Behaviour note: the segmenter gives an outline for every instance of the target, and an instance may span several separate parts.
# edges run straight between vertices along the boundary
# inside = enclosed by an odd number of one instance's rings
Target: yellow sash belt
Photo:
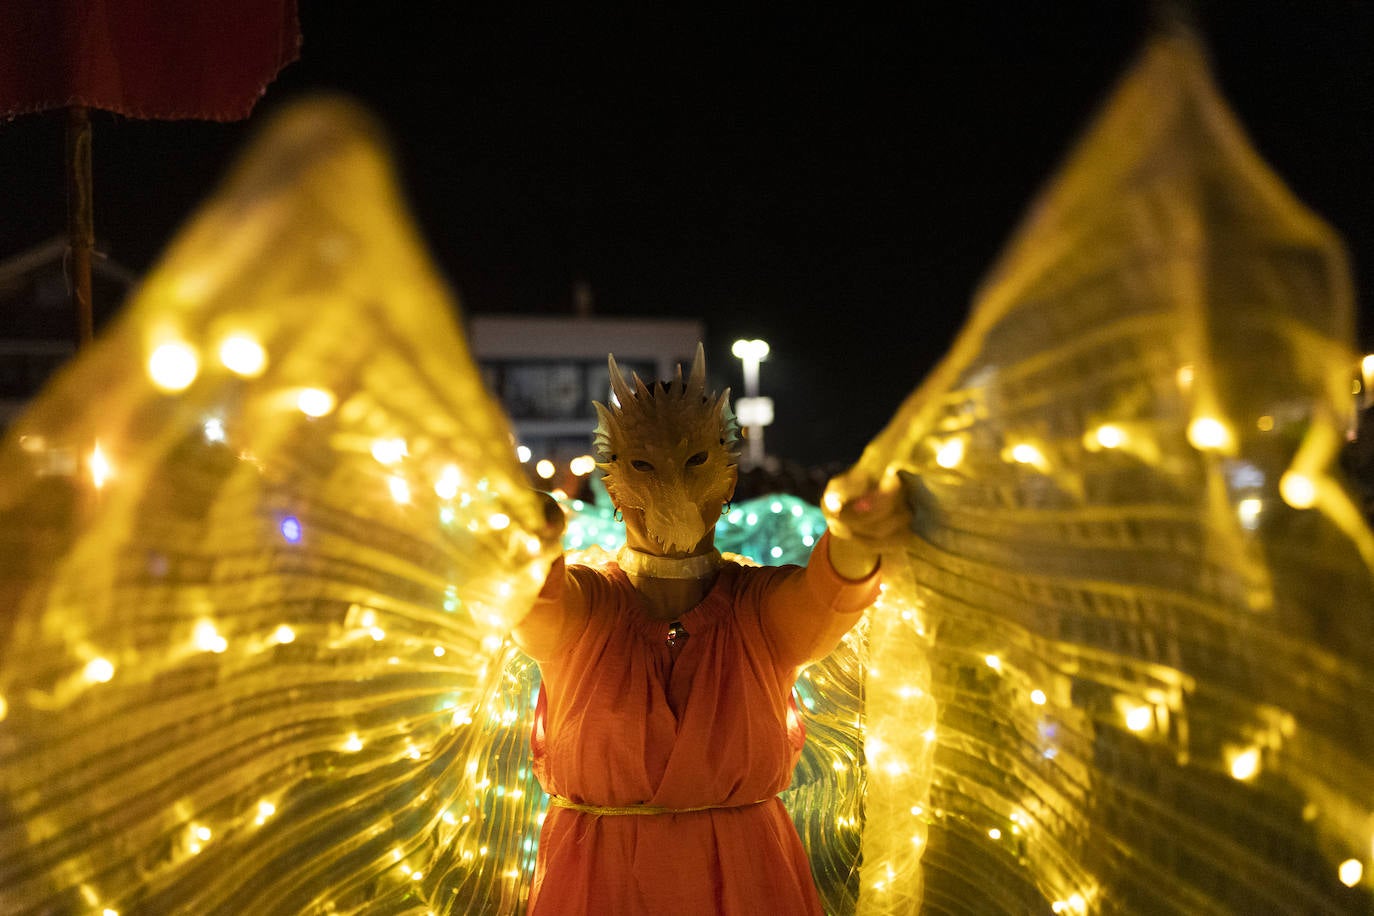
[[[603,806],[579,803],[558,795],[550,795],[550,807],[557,807],[597,815],[651,815],[688,813],[719,809],[735,809],[752,807],[771,800],[766,799],[740,804],[731,804],[707,805],[683,808],[674,808],[646,805],[614,806]]]

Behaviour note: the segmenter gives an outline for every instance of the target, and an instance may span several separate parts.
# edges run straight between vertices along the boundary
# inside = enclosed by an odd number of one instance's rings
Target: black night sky
[[[1153,15],[1144,2],[1013,2],[994,0],[903,4],[905,12],[880,14],[837,4],[787,4],[719,11],[654,6],[563,5],[553,15],[495,3],[411,2],[349,4],[304,0],[302,58],[281,74],[247,123],[145,122],[95,115],[96,223],[100,249],[133,269],[144,270],[216,181],[258,121],[305,91],[335,89],[364,102],[389,128],[411,205],[437,261],[470,312],[556,313],[569,310],[573,280],[589,282],[600,314],[702,317],[713,378],[740,389],[739,368],[728,347],[736,336],[765,336],[774,347],[761,386],[778,401],[778,422],[768,433],[769,451],[804,462],[850,461],[949,345],[975,287],[1029,202],[1139,48]],[[1346,236],[1360,281],[1374,266],[1374,3],[1257,1],[1195,5],[1220,84],[1260,150],[1299,196]],[[0,122],[0,258],[59,235],[64,225],[61,115]],[[1361,283],[1362,313],[1373,314],[1368,284]],[[1367,317],[1360,328],[1367,348],[1374,340]]]

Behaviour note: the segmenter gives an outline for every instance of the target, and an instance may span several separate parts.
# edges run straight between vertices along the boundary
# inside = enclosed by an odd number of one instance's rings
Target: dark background
[[[497,3],[440,2],[302,3],[303,57],[283,72],[247,123],[145,122],[95,114],[95,199],[98,245],[114,259],[143,271],[214,184],[258,121],[303,92],[333,88],[361,100],[388,126],[411,205],[437,261],[470,312],[569,312],[574,280],[591,284],[598,314],[700,317],[707,321],[710,374],[740,391],[740,370],[728,347],[737,335],[765,337],[775,352],[762,370],[762,391],[777,400],[778,420],[768,433],[769,452],[806,463],[852,460],[946,348],[964,317],[971,294],[1035,193],[1139,48],[1156,13],[1148,3],[987,0],[912,3],[901,13],[807,4],[717,11],[569,6],[535,12]],[[1374,7],[1364,2],[1197,3],[1192,12],[1211,51],[1218,80],[1260,151],[1305,202],[1337,227],[1350,244],[1359,282],[1374,262]],[[58,113],[0,123],[0,259],[63,231],[62,128]],[[1372,313],[1367,284],[1361,284],[1361,313]],[[1374,343],[1369,319],[1362,317],[1363,345]]]

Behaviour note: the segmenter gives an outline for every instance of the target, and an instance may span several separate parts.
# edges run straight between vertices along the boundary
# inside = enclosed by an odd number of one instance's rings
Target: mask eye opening
[[[643,472],[651,472],[654,470],[654,466],[649,462],[638,459],[631,460],[631,466],[636,470]]]
[[[685,467],[691,468],[705,464],[708,458],[707,451],[700,451],[689,457],[685,463]]]

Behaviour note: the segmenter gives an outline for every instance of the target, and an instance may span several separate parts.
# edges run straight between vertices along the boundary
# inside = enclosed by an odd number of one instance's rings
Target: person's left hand
[[[890,469],[877,481],[867,474],[855,469],[831,480],[821,503],[832,537],[832,558],[837,571],[848,578],[857,578],[870,572],[882,551],[892,548],[910,531],[913,517],[897,472]]]

